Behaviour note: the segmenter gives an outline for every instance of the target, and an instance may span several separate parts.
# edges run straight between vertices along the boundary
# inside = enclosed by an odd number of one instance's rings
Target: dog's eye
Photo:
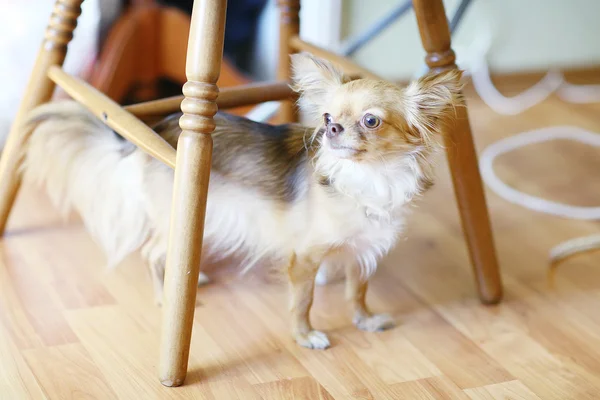
[[[365,114],[362,120],[362,124],[367,128],[370,129],[374,129],[380,126],[381,124],[381,119],[378,117],[372,114],[366,113],[368,114]]]
[[[332,118],[330,114],[326,113],[324,115],[323,113],[324,123],[326,125],[332,123]]]

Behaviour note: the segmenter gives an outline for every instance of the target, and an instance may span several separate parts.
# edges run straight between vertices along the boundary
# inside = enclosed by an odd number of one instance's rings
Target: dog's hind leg
[[[368,284],[367,278],[362,275],[360,267],[356,262],[346,264],[346,296],[347,300],[350,304],[353,314],[353,322],[355,326],[362,330],[371,332],[384,330],[394,326],[394,321],[388,314],[375,314],[371,313],[366,304],[366,295]]]

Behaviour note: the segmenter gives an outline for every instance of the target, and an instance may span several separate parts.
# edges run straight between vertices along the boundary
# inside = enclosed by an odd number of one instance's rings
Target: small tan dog
[[[260,261],[269,260],[286,265],[291,289],[292,333],[298,344],[310,348],[327,348],[330,342],[324,333],[314,330],[309,321],[316,275],[320,269],[318,281],[326,281],[329,269],[344,266],[348,299],[353,311],[353,322],[360,330],[377,331],[394,325],[390,317],[371,313],[365,303],[368,279],[376,269],[379,261],[392,248],[401,232],[409,203],[431,185],[431,157],[443,125],[452,122],[455,106],[460,105],[460,72],[455,70],[424,77],[403,89],[387,82],[364,79],[351,81],[330,63],[306,54],[293,55],[294,88],[301,94],[299,104],[315,128],[295,124],[272,126],[221,113],[215,115],[214,151],[205,225],[206,253],[219,256],[242,252],[247,255],[245,270]],[[174,171],[114,134],[81,106],[69,101],[44,105],[33,111],[29,122],[37,124],[31,138],[24,165],[24,180],[43,185],[53,203],[64,212],[74,209],[80,214],[88,230],[104,249],[112,266],[140,247],[149,264],[157,298],[161,300]],[[154,126],[155,131],[176,147],[180,131],[176,113]]]

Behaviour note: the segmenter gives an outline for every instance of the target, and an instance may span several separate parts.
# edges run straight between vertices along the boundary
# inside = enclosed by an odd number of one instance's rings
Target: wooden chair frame
[[[173,204],[165,280],[162,331],[159,371],[160,381],[167,386],[182,385],[186,376],[197,288],[212,149],[212,133],[215,127],[213,117],[219,107],[232,107],[283,99],[280,116],[283,121],[297,120],[292,93],[287,84],[290,77],[290,52],[308,51],[338,63],[348,73],[377,79],[375,74],[341,57],[299,39],[299,0],[279,0],[280,16],[280,52],[278,78],[281,82],[251,85],[219,91],[216,85],[219,75],[223,50],[226,0],[195,0],[193,9],[186,64],[187,83],[183,86],[183,96],[122,107],[86,83],[65,73],[61,68],[80,13],[83,0],[57,0],[29,82],[0,161],[0,233],[4,232],[9,215],[20,185],[19,167],[24,147],[31,132],[22,128],[26,114],[35,107],[50,100],[57,84],[114,130],[153,156],[175,169]],[[465,234],[481,300],[488,304],[500,302],[502,290],[489,219],[466,107],[459,107],[457,125],[445,135],[447,154]],[[427,53],[426,62],[433,72],[456,67],[445,11],[441,0],[413,0],[422,42]],[[179,139],[177,151],[153,131],[140,119],[178,111],[184,111],[179,123],[183,131]]]

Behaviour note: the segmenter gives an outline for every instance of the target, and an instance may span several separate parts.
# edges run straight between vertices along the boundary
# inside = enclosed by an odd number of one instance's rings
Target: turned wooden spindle
[[[194,0],[186,64],[186,73],[188,81],[183,88],[184,99],[180,107],[184,113],[180,120],[180,125],[183,131],[178,141],[170,231],[164,287],[162,334],[159,380],[166,386],[180,386],[184,381],[187,369],[199,272],[205,214],[213,144],[211,134],[216,126],[213,117],[217,111],[216,100],[219,92],[216,83],[219,77],[223,48],[226,7],[226,0]]]
[[[62,66],[66,55],[67,47],[73,36],[73,32],[77,24],[77,19],[81,12],[81,4],[84,0],[56,0],[46,31],[44,39],[40,48],[23,97],[9,133],[0,161],[0,236],[4,233],[8,218],[18,192],[21,180],[18,171],[22,158],[23,147],[32,131],[23,129],[22,125],[27,114],[35,107],[51,99],[55,86],[54,82],[47,77],[48,68],[55,65]]]
[[[290,56],[294,51],[290,44],[290,38],[299,36],[300,28],[300,21],[299,17],[300,5],[300,0],[278,0],[277,4],[279,8],[280,19],[279,22],[279,61],[277,79],[283,81],[290,81],[291,77],[291,60]],[[297,109],[293,100],[281,101],[279,112],[279,118],[280,122],[297,122],[298,118]]]
[[[423,46],[427,53],[425,60],[431,71],[438,72],[450,68],[456,68],[455,61],[455,54],[451,47],[451,38],[446,15],[442,1],[434,0],[413,0],[413,6],[417,17],[417,21],[420,31],[421,39]]]
[[[496,304],[502,299],[502,285],[491,228],[476,152],[468,119],[467,109],[466,106],[456,108],[457,121],[454,127],[446,132],[444,140],[456,197],[461,217],[463,230],[465,235],[481,301],[487,304]],[[423,46],[427,53],[425,60],[430,69],[435,73],[450,68],[456,68],[455,55],[451,47],[451,37],[442,0],[413,0],[413,5],[416,15]]]
[[[292,90],[287,82],[258,82],[250,84],[220,89],[217,104],[220,109],[224,109],[257,104],[269,101],[276,101],[289,98],[293,95]],[[168,114],[179,110],[184,96],[173,96],[168,98],[150,101],[124,107],[129,112],[139,117],[154,117]]]

